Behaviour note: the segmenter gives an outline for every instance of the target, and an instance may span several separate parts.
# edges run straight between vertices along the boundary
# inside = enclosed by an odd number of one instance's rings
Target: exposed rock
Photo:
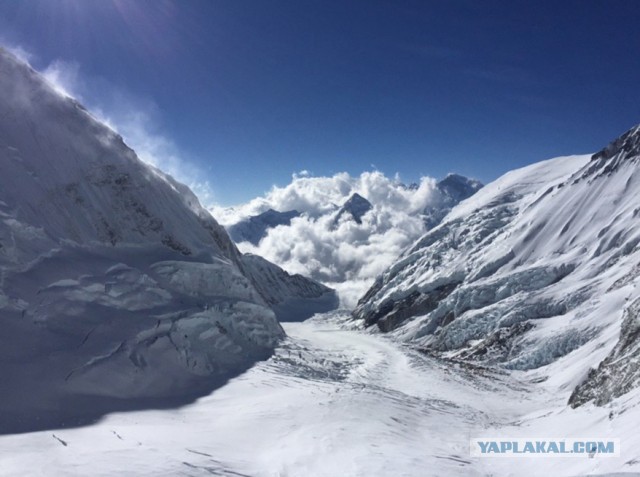
[[[366,199],[355,192],[343,205],[336,216],[334,224],[338,223],[340,219],[346,215],[350,216],[358,224],[362,224],[362,217],[373,208],[372,204]]]
[[[596,405],[603,405],[608,403],[613,399],[630,391],[640,385],[640,299],[637,299],[625,309],[621,329],[619,341],[611,352],[599,365],[596,369],[590,369],[585,380],[575,388],[569,400],[569,404],[574,408],[593,400]]]

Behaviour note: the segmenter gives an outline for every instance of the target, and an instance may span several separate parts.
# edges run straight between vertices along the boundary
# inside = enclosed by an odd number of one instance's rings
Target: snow
[[[317,313],[321,313],[336,309],[339,305],[338,296],[334,290],[297,274],[291,275],[279,267],[259,256],[245,253],[240,260],[246,275],[252,278],[257,289],[274,311],[279,321],[301,321],[310,317]]]
[[[385,272],[356,309],[355,316],[386,331],[390,329],[396,337],[448,355],[512,369],[532,369],[549,366],[544,375],[552,375],[556,369],[552,364],[563,356],[574,354],[585,346],[592,350],[597,342],[601,350],[572,368],[576,374],[565,378],[575,384],[593,367],[614,347],[627,301],[637,296],[640,233],[636,201],[640,189],[635,158],[621,159],[621,155],[635,153],[631,146],[621,153],[608,158],[593,159],[589,156],[561,157],[509,172],[454,208],[441,224],[418,240]]]
[[[116,133],[100,123],[71,98],[60,96],[28,67],[0,49],[0,374],[0,475],[363,475],[611,475],[640,470],[640,409],[638,325],[640,259],[639,196],[640,128],[632,129],[596,155],[557,158],[508,173],[456,207],[434,228],[419,238],[427,224],[480,185],[459,176],[449,176],[438,186],[445,197],[436,209],[420,209],[435,185],[386,187],[380,175],[367,176],[369,197],[355,195],[347,214],[335,223],[338,206],[319,204],[314,217],[297,217],[270,230],[260,245],[287,235],[296,258],[305,257],[354,291],[382,271],[355,311],[356,321],[345,311],[307,317],[337,307],[337,295],[326,286],[287,272],[257,255],[241,254],[225,232],[184,185],[140,161]],[[620,458],[514,459],[470,457],[469,439],[488,436],[496,438],[581,437],[621,440]],[[341,267],[316,252],[317,240],[305,241],[291,231],[319,232],[337,232],[326,245],[335,249]],[[391,189],[397,203],[412,203],[421,225],[375,202]],[[413,244],[389,267],[397,245]],[[354,193],[343,179],[339,194]],[[310,197],[283,193],[292,202]],[[382,224],[382,234],[371,234],[372,226]]]
[[[321,312],[336,306],[332,291],[301,276],[291,276],[275,265],[242,256],[225,231],[203,207],[189,189],[162,172],[142,162],[117,133],[97,121],[76,100],[59,95],[38,73],[0,48],[0,314],[3,332],[0,347],[0,432],[24,431],[69,422],[87,422],[113,410],[190,402],[259,360],[267,358],[284,334],[272,307],[284,314],[290,301],[299,307],[307,300]]]
[[[640,440],[635,429],[640,415],[637,392],[619,399],[606,408],[586,407],[575,410],[556,400],[554,386],[525,379],[520,371],[510,374],[438,359],[378,335],[346,330],[339,325],[346,318],[334,313],[300,323],[285,323],[288,338],[279,345],[274,356],[192,404],[177,409],[141,411],[111,414],[93,425],[72,429],[58,429],[0,437],[0,475],[13,476],[29,469],[30,475],[234,475],[273,476],[277,475],[344,476],[395,475],[525,476],[544,475],[568,476],[640,471]],[[469,457],[469,438],[486,436],[525,437],[543,436],[621,438],[622,448],[621,458],[487,458]]]

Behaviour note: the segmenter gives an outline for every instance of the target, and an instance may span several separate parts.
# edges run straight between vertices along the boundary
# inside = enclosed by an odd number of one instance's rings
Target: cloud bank
[[[249,202],[232,208],[212,207],[212,214],[224,225],[230,225],[270,209],[281,211],[298,210],[303,215],[293,219],[290,226],[279,226],[271,229],[256,247],[244,241],[238,245],[243,252],[258,254],[279,265],[291,273],[299,273],[316,279],[338,290],[343,306],[352,308],[377,276],[383,272],[408,246],[426,231],[423,215],[425,208],[441,203],[442,197],[433,178],[423,177],[418,184],[408,187],[401,183],[398,177],[390,178],[376,170],[354,177],[346,173],[339,173],[329,177],[314,177],[305,172],[293,175],[291,183],[284,187],[273,187],[268,193]],[[362,217],[362,224],[358,224],[347,214],[338,222],[334,223],[338,211],[354,192],[369,200],[374,208]]]

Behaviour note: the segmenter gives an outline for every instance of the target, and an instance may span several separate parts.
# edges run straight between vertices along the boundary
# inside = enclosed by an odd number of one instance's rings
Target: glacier
[[[612,351],[609,362],[622,355],[637,363],[637,350],[629,345],[616,345],[624,321],[623,334],[628,342],[634,337],[640,253],[639,209],[636,198],[640,192],[640,175],[638,171],[640,127],[634,127],[597,154],[556,158],[507,173],[455,207],[438,226],[416,241],[376,282],[359,303],[352,315],[365,327],[390,333],[397,338],[443,356],[515,370],[540,370],[547,377],[568,366],[572,373],[564,373],[563,394],[568,400],[572,389],[582,382],[590,368],[596,367]],[[603,379],[606,366],[590,373],[591,391],[584,384],[572,399],[573,404],[585,402],[596,395],[593,383]],[[610,383],[609,395],[616,396],[632,388],[629,382]]]
[[[487,477],[492,476],[635,476],[640,470],[640,437],[637,432],[639,388],[620,398],[608,407],[584,406],[574,409],[557,399],[557,389],[525,376],[522,371],[508,371],[432,356],[409,345],[399,345],[391,336],[344,329],[349,317],[341,312],[318,316],[301,323],[283,323],[288,337],[279,343],[273,356],[234,378],[214,392],[180,408],[110,414],[91,426],[0,436],[0,476],[11,477],[26,470],[35,475],[67,474],[76,475],[206,475],[270,477],[275,475],[336,476],[364,476],[379,475]],[[620,458],[608,458],[472,457],[469,453],[469,437],[614,437],[622,440]]]

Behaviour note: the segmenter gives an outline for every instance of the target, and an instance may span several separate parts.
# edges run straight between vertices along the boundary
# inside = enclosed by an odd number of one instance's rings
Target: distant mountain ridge
[[[437,182],[436,187],[441,194],[440,199],[433,204],[424,209],[425,223],[428,228],[432,228],[438,225],[454,206],[470,197],[482,188],[483,184],[479,181],[456,174],[451,173],[441,180]]]
[[[423,212],[425,223],[428,227],[433,227],[458,203],[476,193],[483,185],[480,181],[452,173],[436,183],[437,192],[441,195],[433,201],[436,203],[425,208]],[[298,210],[278,211],[270,208],[261,213],[229,225],[226,228],[230,236],[236,243],[248,242],[255,246],[268,234],[270,229],[280,226],[289,226],[294,218],[306,215]],[[332,222],[334,226],[345,216],[349,217],[358,225],[362,225],[362,219],[366,213],[374,209],[374,205],[369,200],[355,191],[341,206],[335,206],[327,214],[333,216]],[[417,189],[418,185],[414,183],[404,187],[413,190]]]
[[[358,298],[370,285],[375,275],[395,259],[407,247],[429,229],[435,227],[458,202],[477,192],[482,186],[480,182],[452,173],[440,181],[422,177],[420,184],[405,185],[395,178],[391,179],[376,171],[352,177],[343,172],[332,177],[294,177],[290,185],[280,188],[275,186],[268,194],[233,208],[217,210],[226,221],[227,229],[243,251],[264,256],[291,272],[301,273],[336,289],[345,308],[353,308]],[[256,215],[250,215],[256,210],[266,210]]]
[[[291,224],[291,220],[301,215],[298,211],[294,210],[282,212],[276,211],[272,209],[268,210],[258,215],[251,217],[244,221],[239,222],[226,228],[231,238],[236,242],[248,241],[256,246],[267,233],[269,229],[282,225],[287,226]]]

